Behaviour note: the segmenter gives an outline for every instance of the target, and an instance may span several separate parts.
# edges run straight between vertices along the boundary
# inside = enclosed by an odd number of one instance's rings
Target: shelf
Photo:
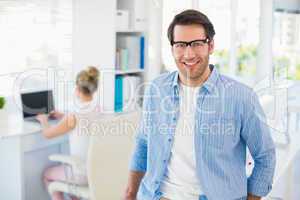
[[[144,71],[144,69],[130,69],[128,70],[116,70],[115,73],[117,75],[123,75],[130,74],[143,73]]]
[[[129,29],[124,30],[126,29],[122,30],[116,30],[116,33],[121,34],[141,34],[145,31],[141,30],[137,30]]]
[[[140,113],[142,108],[141,107],[140,105],[138,109],[126,110],[127,111],[114,112],[113,115],[115,116],[120,116],[125,114],[136,113]]]

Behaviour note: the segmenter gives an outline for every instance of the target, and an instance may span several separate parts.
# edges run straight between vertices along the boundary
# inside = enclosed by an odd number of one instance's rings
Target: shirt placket
[[[164,174],[166,171],[167,165],[171,155],[171,150],[174,140],[174,136],[176,128],[176,124],[179,116],[179,108],[178,110],[179,102],[179,93],[178,88],[175,88],[175,92],[172,95],[172,108],[177,111],[176,112],[172,112],[170,116],[171,117],[170,126],[170,131],[171,133],[166,136],[168,137],[167,139],[168,151],[167,151],[164,159],[162,160],[163,164],[163,170],[162,168],[163,173],[159,180],[158,180],[155,182],[157,186],[156,189],[156,193],[157,195],[161,195],[159,189],[162,177],[166,174]]]
[[[201,141],[200,143],[201,137],[201,133],[199,129],[200,129],[202,121],[202,109],[204,105],[204,100],[206,95],[206,91],[202,88],[201,88],[197,96],[196,105],[195,117],[194,132],[195,130],[194,137],[194,143],[195,147],[194,149],[196,165],[196,170],[200,169],[201,170],[199,166],[201,161],[200,159],[199,161],[199,155],[201,155],[201,147],[200,149]],[[198,174],[199,182],[202,183],[203,183],[203,178],[201,181],[200,173],[196,173]],[[204,184],[202,184],[202,189],[204,193]],[[201,196],[198,198],[201,199]]]

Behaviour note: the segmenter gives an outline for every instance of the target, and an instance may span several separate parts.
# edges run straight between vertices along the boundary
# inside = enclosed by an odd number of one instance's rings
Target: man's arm
[[[244,106],[244,113],[246,113],[242,121],[241,137],[245,141],[254,160],[254,167],[251,175],[248,179],[247,183],[248,193],[248,199],[253,200],[260,199],[260,197],[265,196],[271,191],[276,162],[275,147],[269,131],[269,128],[266,120],[265,115],[260,105],[256,94],[253,92],[250,102],[246,102]]]
[[[143,108],[139,127],[137,131],[136,142],[135,148],[133,153],[132,158],[130,165],[130,169],[128,181],[126,189],[124,196],[124,200],[135,200],[142,179],[147,169],[147,151],[148,147],[147,140],[147,126],[149,126],[149,118],[150,100],[151,96],[150,93],[150,89],[149,87],[145,89],[144,97]]]
[[[139,188],[140,183],[146,171],[147,159],[147,145],[146,140],[143,139],[139,137],[137,137],[135,150],[133,154],[130,169],[128,181],[126,188],[126,190],[124,196],[124,200],[136,200],[136,196]]]
[[[130,171],[129,175],[128,182],[124,197],[124,200],[136,200],[136,197],[140,183],[145,173],[143,172],[134,171]]]

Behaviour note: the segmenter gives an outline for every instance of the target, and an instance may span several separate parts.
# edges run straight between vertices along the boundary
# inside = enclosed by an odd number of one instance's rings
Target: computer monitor
[[[43,114],[47,114],[54,109],[53,95],[51,90],[47,90],[43,91],[33,92],[27,93],[23,93],[21,94],[21,98],[23,113],[23,118],[25,119],[29,118],[33,118],[38,114],[42,113]]]

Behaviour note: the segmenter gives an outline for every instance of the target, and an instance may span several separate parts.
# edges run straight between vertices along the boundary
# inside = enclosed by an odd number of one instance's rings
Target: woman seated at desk
[[[71,155],[77,157],[86,163],[88,150],[89,138],[88,133],[82,133],[80,132],[87,129],[80,129],[80,120],[85,120],[85,125],[87,119],[91,123],[96,117],[95,112],[88,112],[86,111],[89,105],[93,105],[93,96],[98,87],[99,71],[94,67],[88,67],[87,69],[80,72],[79,73],[76,78],[76,95],[79,101],[76,105],[76,109],[71,114],[65,114],[57,112],[53,112],[49,115],[56,118],[61,118],[61,120],[58,124],[54,126],[50,126],[48,123],[48,117],[42,113],[36,117],[41,124],[43,128],[43,135],[48,138],[53,138],[65,134],[69,134],[70,151]],[[87,184],[87,180],[86,169],[72,169],[72,171],[69,170],[62,165],[51,167],[45,170],[43,177],[44,182],[46,187],[48,188],[49,183],[53,181],[63,181],[72,182],[76,184],[85,185]],[[63,200],[63,192],[55,192],[51,195],[53,200]],[[74,196],[72,199],[76,199]]]

